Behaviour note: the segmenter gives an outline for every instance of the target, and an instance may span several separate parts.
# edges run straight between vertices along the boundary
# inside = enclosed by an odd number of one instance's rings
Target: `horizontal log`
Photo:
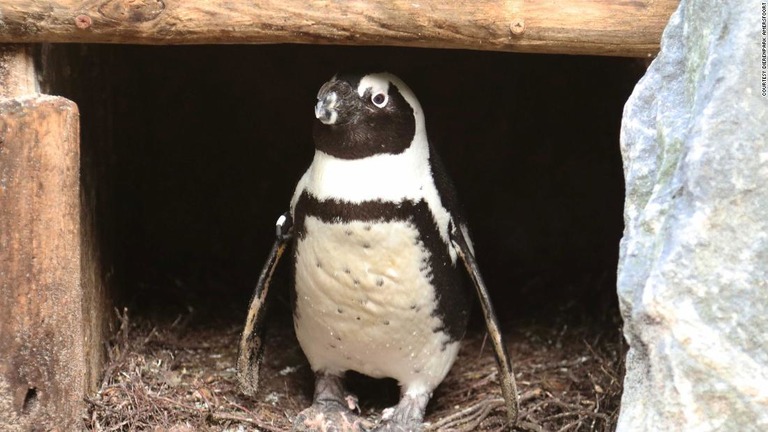
[[[171,44],[233,44],[284,43],[403,46],[525,52],[649,57],[657,52],[662,31],[679,0],[575,0],[563,1],[541,0],[416,0],[312,1],[300,0],[232,1],[220,0],[50,0],[3,0],[0,4],[0,43],[75,42],[94,43]]]

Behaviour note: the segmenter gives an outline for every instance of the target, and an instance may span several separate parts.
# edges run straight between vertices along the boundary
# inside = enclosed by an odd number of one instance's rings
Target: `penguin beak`
[[[319,91],[317,97],[317,102],[315,106],[315,117],[322,123],[326,125],[339,125],[347,123],[352,119],[354,111],[358,108],[358,95],[348,82],[340,80],[334,78],[324,84]]]
[[[335,124],[338,118],[338,113],[337,108],[339,96],[335,91],[329,91],[323,92],[323,90],[329,84],[325,84],[318,95],[318,100],[315,106],[315,117],[324,124],[329,125]]]

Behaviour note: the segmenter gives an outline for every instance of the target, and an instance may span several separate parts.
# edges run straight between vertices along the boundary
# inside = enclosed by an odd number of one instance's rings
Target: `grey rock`
[[[664,32],[661,51],[635,89],[625,107],[621,138],[626,184],[625,222],[618,276],[618,290],[626,337],[630,345],[618,431],[768,431],[768,98],[761,95],[761,1],[683,0]]]

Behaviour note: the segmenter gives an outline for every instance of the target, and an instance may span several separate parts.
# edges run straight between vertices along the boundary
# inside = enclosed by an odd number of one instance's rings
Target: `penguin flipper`
[[[241,337],[237,362],[237,375],[241,390],[248,395],[254,395],[258,389],[260,368],[264,350],[263,338],[264,334],[264,318],[266,314],[266,300],[274,272],[292,236],[292,219],[290,213],[287,212],[279,217],[276,226],[276,238],[265,264],[261,272],[251,300],[245,325]]]
[[[465,236],[466,230],[454,226],[450,233],[452,245],[463,263],[472,281],[482,308],[483,314],[496,357],[502,391],[505,401],[510,430],[516,424],[519,411],[516,383],[510,360],[486,286],[482,278],[469,241]]]

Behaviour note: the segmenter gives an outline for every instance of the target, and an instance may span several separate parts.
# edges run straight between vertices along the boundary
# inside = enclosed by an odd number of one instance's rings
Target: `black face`
[[[400,92],[394,83],[390,82],[387,94],[379,93],[373,95],[369,87],[361,97],[357,92],[357,88],[364,74],[340,74],[322,86],[318,94],[318,102],[313,134],[316,148],[330,155],[344,159],[357,159],[383,153],[396,154],[401,153],[409,147],[415,134],[415,121],[413,109]]]

